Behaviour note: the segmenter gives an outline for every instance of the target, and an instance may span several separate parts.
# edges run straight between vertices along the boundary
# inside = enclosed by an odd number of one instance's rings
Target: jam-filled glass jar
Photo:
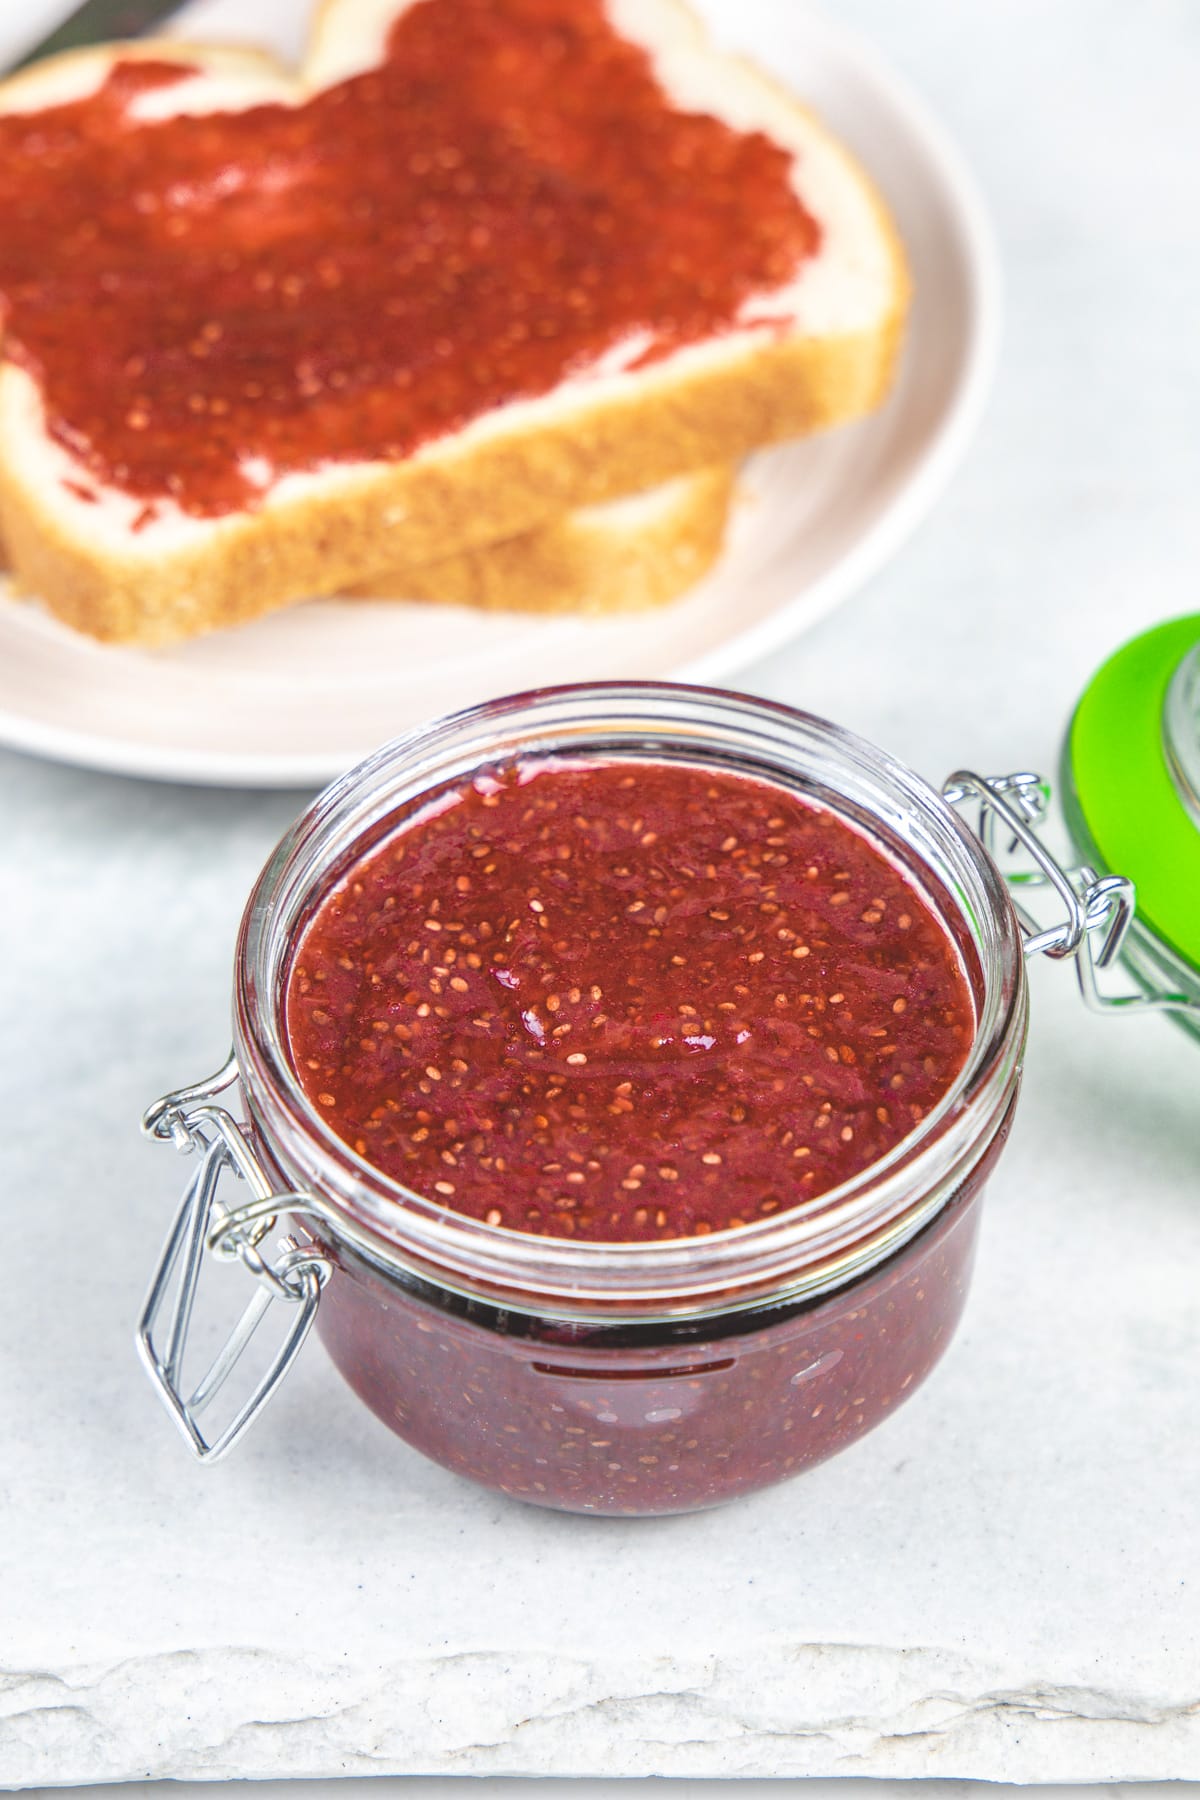
[[[199,1157],[146,1308],[140,1342],[149,1369],[197,1456],[223,1454],[283,1376],[312,1323],[347,1383],[395,1433],[437,1462],[507,1494],[547,1506],[596,1514],[653,1515],[707,1507],[793,1476],[858,1439],[912,1394],[944,1353],[965,1303],[984,1183],[1005,1140],[1018,1092],[1028,1008],[1023,958],[1030,946],[1069,955],[1088,948],[1107,903],[1056,879],[1070,918],[1040,934],[1017,910],[985,844],[938,793],[882,752],[827,721],[733,694],[661,685],[596,685],[533,693],[476,708],[392,743],[328,788],[299,820],[267,864],[246,907],[235,961],[233,1058],[217,1078],[167,1097],[147,1114],[147,1129]],[[534,771],[562,762],[696,767],[769,784],[835,816],[899,870],[935,916],[964,977],[974,1023],[965,1060],[939,1099],[885,1155],[810,1200],[797,1180],[794,1204],[707,1234],[634,1242],[552,1237],[463,1215],[386,1175],[332,1127],[297,1075],[287,1029],[286,990],[297,946],[324,898],[409,822],[499,763]],[[240,1326],[198,1380],[184,1374],[192,1309],[206,1248],[248,1267],[258,1285]],[[289,1327],[254,1391],[213,1431],[203,1424],[275,1298]],[[957,777],[953,799],[975,795],[1007,831],[1028,818],[1032,777],[989,783]]]

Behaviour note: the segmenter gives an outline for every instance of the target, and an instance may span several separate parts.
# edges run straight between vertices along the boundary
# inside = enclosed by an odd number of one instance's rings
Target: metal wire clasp
[[[273,1260],[262,1248],[280,1213],[308,1211],[308,1196],[276,1191],[244,1127],[214,1098],[236,1083],[239,1071],[233,1058],[209,1081],[176,1091],[155,1103],[142,1119],[145,1134],[199,1157],[158,1263],[137,1332],[138,1351],[152,1381],[198,1461],[214,1462],[229,1451],[272,1395],[295,1360],[311,1328],[331,1265],[320,1254],[289,1236],[281,1237]],[[204,1374],[193,1385],[184,1381],[183,1364],[205,1252],[224,1260],[238,1260],[257,1280],[256,1292]],[[199,1420],[224,1387],[276,1300],[297,1309],[268,1366],[230,1420],[213,1438],[206,1437]],[[252,1198],[232,1208],[217,1196],[226,1169],[246,1185]],[[165,1339],[158,1337],[159,1322],[165,1323]]]
[[[1102,991],[1097,977],[1118,958],[1135,916],[1136,889],[1129,878],[1115,874],[1101,877],[1087,864],[1067,869],[1050,852],[1036,830],[1050,807],[1050,787],[1039,774],[1024,772],[986,778],[970,771],[957,771],[943,786],[943,796],[956,808],[979,804],[974,829],[985,849],[1005,874],[1023,936],[1026,958],[1041,954],[1055,960],[1072,960],[1085,1004],[1097,1012],[1127,1009],[1194,1012],[1194,1002],[1184,995],[1161,991],[1112,994]],[[1052,890],[1064,915],[1045,927],[1022,902],[1022,894],[1030,889]],[[1019,846],[1032,860],[1033,867],[1003,868]],[[997,831],[1008,841],[998,848]]]

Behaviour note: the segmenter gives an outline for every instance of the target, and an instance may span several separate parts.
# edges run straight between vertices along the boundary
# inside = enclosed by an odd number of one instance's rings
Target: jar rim
[[[1028,1009],[1020,931],[1002,878],[977,838],[923,778],[845,728],[790,707],[718,689],[649,682],[603,682],[536,690],[465,709],[386,744],[323,791],[283,838],[252,889],[239,932],[234,985],[235,1050],[248,1112],[265,1149],[323,1230],[400,1274],[417,1275],[470,1297],[564,1317],[674,1315],[763,1303],[763,1296],[824,1291],[881,1260],[950,1201],[1006,1116],[1018,1082]],[[852,825],[893,858],[919,886],[949,935],[965,934],[979,967],[975,1035],[963,1068],[939,1103],[887,1154],[838,1186],[771,1216],[704,1236],[628,1243],[546,1237],[484,1224],[419,1195],[381,1172],[333,1132],[304,1092],[288,1056],[283,1013],[285,971],[300,926],[345,867],[397,824],[397,813],[499,758],[567,756],[725,766],[805,794]]]

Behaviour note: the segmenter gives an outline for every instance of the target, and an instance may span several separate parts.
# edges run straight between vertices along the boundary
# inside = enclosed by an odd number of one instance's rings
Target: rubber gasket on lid
[[[1065,767],[1082,822],[1106,869],[1129,875],[1137,886],[1137,914],[1143,925],[1195,968],[1200,969],[1200,835],[1168,766],[1163,736],[1163,717],[1168,687],[1183,658],[1200,640],[1200,613],[1162,624],[1125,645],[1099,669],[1078,703],[1066,745]]]

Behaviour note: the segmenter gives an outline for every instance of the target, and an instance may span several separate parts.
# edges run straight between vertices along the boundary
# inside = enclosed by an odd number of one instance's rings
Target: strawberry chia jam
[[[0,305],[5,355],[33,372],[45,393],[48,431],[85,473],[71,490],[87,503],[109,482],[142,500],[141,527],[170,507],[207,517],[254,505],[272,480],[334,462],[397,458],[515,398],[541,395],[637,335],[643,362],[734,327],[746,300],[781,288],[820,247],[821,229],[796,196],[791,155],[765,137],[671,105],[644,50],[617,35],[601,0],[421,0],[391,22],[377,65],[313,92],[278,93],[269,74],[263,103],[226,109],[155,116],[197,69],[185,57],[117,60],[96,92],[0,118]]]
[[[925,782],[829,722],[745,697],[663,684],[595,684],[539,691],[464,711],[383,748],[320,795],[269,859],[244,913],[235,966],[234,1058],[218,1077],[152,1108],[157,1136],[165,1105],[223,1125],[244,1183],[223,1181],[224,1231],[284,1214],[295,1321],[312,1323],[349,1386],[390,1429],[433,1460],[498,1491],[552,1508],[625,1516],[694,1511],[781,1481],[855,1442],[914,1392],[948,1345],[965,1298],[984,1182],[1005,1141],[1019,1083],[1028,1009],[1021,933],[1001,877],[980,842]],[[238,1086],[246,1123],[205,1100]],[[227,1429],[240,1431],[271,1385]]]
[[[693,1511],[737,1498],[800,1473],[857,1441],[912,1393],[943,1355],[962,1311],[974,1256],[979,1192],[1007,1136],[1007,1118],[981,1164],[943,1215],[868,1277],[822,1301],[680,1328],[666,1344],[661,1331],[631,1325],[594,1329],[529,1320],[472,1303],[411,1292],[399,1301],[393,1284],[353,1252],[336,1252],[338,1272],[322,1300],[319,1328],[326,1348],[348,1383],[391,1429],[444,1466],[516,1498],[564,1510],[630,1517]]]
[[[975,1006],[960,951],[922,892],[875,844],[832,811],[766,782],[684,762],[498,763],[439,797],[352,865],[313,909],[286,975],[286,1035],[295,1072],[319,1113],[357,1155],[409,1190],[493,1229],[615,1243],[711,1239],[813,1200],[886,1156],[931,1112],[959,1072],[975,1035]],[[775,1314],[769,1309],[671,1336],[632,1323],[600,1329],[494,1314],[485,1306],[413,1289],[402,1307],[368,1261],[344,1250],[322,1311],[323,1338],[344,1374],[390,1425],[445,1463],[525,1498],[570,1509],[636,1514],[702,1506],[800,1470],[856,1437],[907,1395],[941,1353],[961,1306],[975,1232],[974,1197],[1003,1129],[980,1169],[938,1218],[851,1290]]]
[[[706,1236],[815,1198],[884,1156],[930,1111],[959,1072],[974,1034],[974,1010],[958,952],[921,894],[869,841],[833,814],[762,783],[688,764],[495,767],[372,852],[321,902],[297,952],[288,985],[287,1030],[297,1077],[332,1128],[378,1169],[407,1187],[492,1226],[547,1235],[621,1241]]]

